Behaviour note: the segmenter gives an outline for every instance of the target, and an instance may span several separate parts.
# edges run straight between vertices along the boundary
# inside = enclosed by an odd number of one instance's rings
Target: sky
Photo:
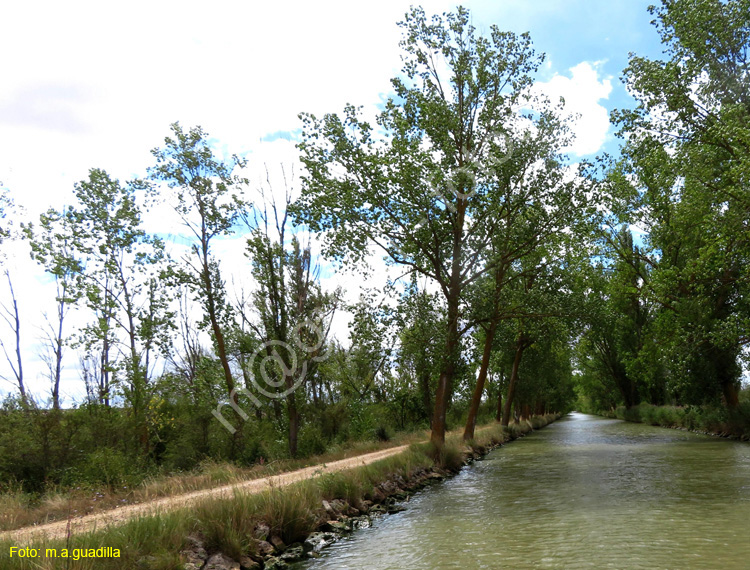
[[[89,168],[102,168],[122,180],[144,175],[153,162],[151,149],[161,146],[172,122],[178,121],[186,128],[199,124],[210,135],[219,155],[239,154],[249,159],[251,183],[260,184],[265,166],[278,175],[281,166],[299,171],[294,141],[300,127],[299,112],[339,113],[348,102],[374,113],[391,92],[390,79],[401,72],[398,25],[411,3],[395,0],[365,3],[336,1],[263,3],[219,0],[211,2],[139,0],[123,3],[42,0],[38,2],[4,2],[0,10],[0,183],[23,210],[23,219],[34,220],[46,209],[72,203],[74,183],[87,177]],[[581,115],[574,128],[577,140],[569,150],[573,161],[617,150],[618,142],[607,118],[611,109],[633,106],[620,78],[630,53],[658,58],[662,50],[647,7],[651,2],[639,0],[481,0],[464,2],[479,33],[493,26],[518,33],[529,31],[536,50],[547,55],[537,78],[538,88],[552,97],[564,96],[568,112]],[[23,317],[26,374],[32,393],[48,392],[36,346],[43,312],[50,309],[55,296],[21,244],[4,245]],[[182,230],[170,212],[156,211],[145,218],[147,231],[177,236]],[[223,243],[218,249],[226,266],[237,267],[246,262],[240,238]],[[74,362],[68,362],[63,392],[73,400],[81,393]],[[455,4],[438,0],[422,3],[427,15],[455,9]],[[361,281],[355,276],[328,276],[353,291]],[[8,302],[6,283],[0,283],[0,301]],[[0,382],[0,395],[14,389],[6,382]],[[7,340],[9,332],[0,321],[0,335]],[[0,375],[9,375],[6,363],[0,361]]]

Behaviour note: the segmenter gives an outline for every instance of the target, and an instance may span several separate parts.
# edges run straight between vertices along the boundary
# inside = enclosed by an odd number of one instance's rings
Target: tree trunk
[[[509,426],[511,408],[515,393],[515,389],[518,378],[518,372],[523,352],[526,347],[526,340],[523,334],[520,334],[516,346],[516,351],[512,368],[511,375],[509,380],[508,393],[505,404],[505,407],[502,420],[502,426]]]
[[[460,336],[458,330],[459,309],[462,287],[462,261],[464,242],[464,226],[467,203],[466,197],[459,197],[456,203],[456,216],[453,232],[451,259],[451,273],[446,297],[447,309],[447,333],[445,358],[443,368],[438,381],[435,400],[435,408],[432,425],[431,441],[439,450],[444,446],[446,426],[446,415],[452,393],[452,386],[460,342]]]
[[[235,386],[227,355],[224,336],[219,322],[217,293],[214,290],[211,267],[211,262],[209,258],[209,239],[206,234],[205,227],[202,229],[201,246],[201,252],[203,291],[205,295],[206,307],[210,322],[218,354],[222,367],[228,394],[231,396]],[[217,267],[217,282],[221,283]]]
[[[213,301],[211,302],[212,308],[210,311],[210,317],[212,329],[216,343],[218,355],[221,363],[224,374],[226,386],[229,394],[231,394],[234,388],[234,382],[228,360],[226,349],[224,336],[213,308]]]
[[[432,419],[431,412],[433,408],[431,396],[430,377],[430,370],[425,366],[425,369],[421,372],[419,377],[420,389],[422,392],[422,402],[425,416],[426,416],[430,423],[430,428],[432,428]]]
[[[63,349],[63,323],[65,315],[65,294],[67,287],[63,285],[62,297],[58,299],[58,327],[56,337],[54,340],[54,348],[55,366],[52,391],[53,401],[53,410],[60,410],[59,392],[59,388],[61,377]]]
[[[740,372],[737,363],[737,357],[734,351],[728,350],[712,349],[710,353],[711,360],[720,386],[724,402],[728,409],[733,410],[737,408],[739,404],[739,391],[740,385],[738,379]]]
[[[300,416],[296,404],[295,394],[293,392],[287,395],[287,408],[289,420],[289,452],[291,457],[294,458],[297,456],[298,448],[298,438],[300,423]]]
[[[530,407],[527,403],[522,406],[522,420],[528,420],[530,417]]]
[[[463,436],[464,442],[473,439],[475,430],[477,416],[487,376],[494,338],[498,322],[493,320],[486,334],[482,359],[480,369],[475,388],[470,405],[466,424]]]
[[[739,396],[737,388],[734,383],[727,383],[722,386],[722,391],[725,403],[728,409],[736,409],[739,405]]]
[[[498,395],[497,397],[496,416],[495,418],[497,423],[501,423],[502,419],[503,411],[503,397],[502,388],[503,384],[504,372],[501,370],[498,377],[497,384]]]
[[[12,358],[8,354],[4,345],[1,346],[8,362],[16,378],[16,381],[23,403],[27,404],[27,396],[23,376],[23,369],[21,353],[20,322],[17,300],[14,291],[9,271],[6,268],[5,272],[11,296],[11,300],[13,307],[11,310],[4,306],[2,307],[8,315],[3,317],[9,325],[15,336],[15,364]]]
[[[448,331],[446,343],[446,349],[443,370],[440,375],[436,392],[434,413],[432,423],[431,441],[437,448],[442,449],[445,441],[446,417],[456,366],[456,358],[460,340],[458,330],[458,296],[456,295],[449,299],[448,310]]]

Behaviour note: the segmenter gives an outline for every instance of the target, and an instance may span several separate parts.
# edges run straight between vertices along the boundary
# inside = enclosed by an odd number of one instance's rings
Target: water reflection
[[[370,529],[363,530],[325,550],[322,558],[302,564],[299,568],[447,569],[452,568],[750,568],[750,546],[746,526],[750,518],[750,445],[680,431],[626,423],[576,413],[495,452],[450,480],[415,495],[407,511],[378,520]]]

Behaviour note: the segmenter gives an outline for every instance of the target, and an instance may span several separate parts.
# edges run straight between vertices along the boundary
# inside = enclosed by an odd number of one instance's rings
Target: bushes
[[[321,428],[318,424],[305,423],[300,430],[298,442],[298,454],[302,457],[306,457],[324,454],[328,446],[328,442],[325,437]]]
[[[640,422],[656,426],[663,426],[670,427],[679,425],[679,420],[680,414],[667,407],[657,407],[647,404],[642,404],[632,410],[637,410],[638,416]]]
[[[743,439],[750,439],[750,403],[744,401],[735,411],[729,411],[726,407],[708,406],[689,406],[685,407],[669,406],[655,406],[648,404],[643,404],[627,409],[621,406],[616,409],[616,417],[631,422],[644,423],[656,426],[682,428],[690,430]]]
[[[81,481],[88,483],[94,486],[103,485],[112,490],[117,487],[126,485],[131,487],[141,483],[145,477],[144,471],[138,468],[137,462],[119,450],[104,448],[95,451],[87,456],[84,463],[79,472]]]

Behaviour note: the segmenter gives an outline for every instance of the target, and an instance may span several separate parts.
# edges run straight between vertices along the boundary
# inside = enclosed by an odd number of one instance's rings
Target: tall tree
[[[297,456],[299,433],[302,421],[301,409],[305,396],[305,384],[308,377],[314,374],[317,363],[321,360],[332,318],[338,302],[338,294],[324,294],[319,285],[319,274],[313,262],[311,247],[301,243],[290,224],[289,207],[292,197],[292,187],[287,185],[283,203],[279,204],[273,196],[268,206],[263,194],[260,208],[256,208],[250,226],[254,229],[247,243],[247,252],[252,261],[252,272],[259,286],[255,296],[255,305],[260,316],[260,326],[254,327],[262,344],[259,349],[271,363],[270,367],[264,364],[252,371],[257,384],[261,375],[268,386],[255,386],[265,393],[270,387],[273,397],[281,396],[286,400],[289,452],[292,457]]]
[[[23,229],[31,248],[31,256],[54,278],[56,293],[54,318],[45,315],[44,345],[47,351],[42,357],[47,365],[52,386],[51,390],[54,410],[60,408],[60,386],[62,374],[64,348],[69,339],[64,333],[64,325],[69,309],[80,299],[82,266],[73,249],[73,232],[70,226],[71,219],[63,213],[50,210],[41,215],[38,228],[31,224],[24,225]]]
[[[160,275],[160,265],[164,259],[164,245],[159,239],[148,236],[141,227],[141,213],[136,201],[136,190],[145,190],[145,184],[137,180],[124,185],[101,169],[91,169],[88,179],[76,184],[75,193],[80,205],[67,211],[74,234],[75,248],[84,261],[82,279],[87,306],[97,314],[97,320],[86,329],[87,344],[102,343],[103,365],[102,374],[115,369],[115,360],[123,345],[125,375],[127,382],[126,397],[130,400],[138,424],[145,430],[143,418],[147,404],[147,394],[150,366],[156,347],[171,321],[170,314],[166,309],[165,287],[163,281],[158,288],[156,282]],[[120,332],[126,340],[121,342]],[[142,443],[146,444],[145,431]]]
[[[561,318],[565,309],[571,312],[574,308],[572,301],[552,306],[552,297],[548,296],[543,306],[523,303],[504,292],[508,284],[526,278],[532,283],[538,279],[549,280],[546,286],[562,284],[558,270],[563,267],[572,268],[571,261],[575,258],[588,255],[596,220],[594,195],[590,194],[587,206],[584,197],[587,187],[583,183],[566,185],[563,181],[567,174],[559,162],[556,146],[550,146],[545,157],[534,156],[527,173],[514,179],[507,187],[500,212],[502,222],[496,230],[490,245],[492,254],[486,256],[490,263],[494,263],[494,270],[475,283],[472,292],[472,319],[482,330],[482,357],[464,432],[464,440],[473,439],[476,419],[489,369],[495,336],[502,320],[525,315],[529,318]],[[515,376],[511,374],[511,387],[515,387]]]
[[[709,400],[719,394],[730,408],[738,404],[741,348],[750,341],[746,331],[750,325],[750,307],[748,300],[750,245],[747,213],[750,207],[750,72],[747,53],[750,46],[750,0],[663,0],[660,6],[649,8],[665,48],[665,61],[632,56],[624,77],[639,106],[632,110],[614,112],[613,118],[627,137],[621,164],[610,175],[611,187],[621,203],[626,203],[624,221],[638,223],[649,232],[641,258],[652,270],[649,275],[641,275],[656,302],[664,309],[657,318],[664,340],[671,346],[670,357],[672,370],[695,383]]]
[[[549,156],[548,148],[566,139],[565,129],[550,108],[530,95],[532,76],[543,58],[534,54],[529,36],[502,32],[493,25],[487,38],[477,36],[465,8],[428,20],[422,8],[413,8],[402,23],[403,77],[391,80],[395,93],[377,119],[379,130],[375,130],[353,106],[347,106],[343,117],[327,114],[322,120],[303,114],[303,139],[299,146],[307,171],[303,193],[295,213],[315,231],[326,231],[326,253],[355,262],[363,261],[372,245],[381,249],[392,263],[400,264],[436,282],[446,302],[445,357],[436,390],[431,439],[440,448],[444,443],[447,409],[459,363],[461,337],[469,328],[464,317],[465,289],[480,276],[495,269],[497,263],[482,258],[501,220],[502,197],[509,184],[539,159]],[[520,116],[517,109],[534,107],[538,113]]]
[[[21,346],[21,322],[18,301],[14,289],[10,271],[6,264],[6,257],[5,250],[3,247],[0,251],[0,264],[3,268],[3,276],[7,282],[10,299],[9,306],[4,303],[0,304],[0,314],[7,325],[13,336],[13,347],[10,354],[5,342],[0,336],[0,346],[13,375],[13,380],[9,380],[18,388],[21,399],[24,403],[28,402],[24,379],[23,362]],[[0,246],[7,240],[16,237],[16,233],[13,227],[13,217],[8,217],[18,207],[10,197],[8,190],[0,180]],[[3,380],[8,380],[6,376],[2,376]]]
[[[14,290],[10,273],[8,269],[3,270],[3,276],[7,282],[10,296],[10,307],[3,303],[0,307],[3,320],[5,321],[13,335],[13,343],[12,354],[8,352],[8,348],[2,338],[0,338],[0,347],[3,351],[6,360],[11,369],[13,376],[13,382],[18,389],[21,399],[25,404],[28,400],[24,379],[23,361],[21,347],[21,323],[17,298]],[[3,379],[8,379],[3,376]]]
[[[151,179],[164,182],[176,191],[175,210],[195,241],[191,245],[191,256],[184,259],[187,269],[178,271],[181,279],[191,287],[203,307],[205,322],[211,332],[217,354],[223,370],[227,390],[230,394],[235,386],[225,339],[225,330],[229,323],[229,305],[226,300],[225,287],[221,277],[219,263],[213,254],[212,246],[217,238],[231,234],[243,206],[240,194],[246,180],[233,173],[235,167],[245,167],[245,161],[235,156],[225,162],[218,159],[208,141],[208,135],[199,127],[192,128],[186,133],[178,123],[172,123],[171,128],[173,137],[166,137],[164,147],[152,151],[157,163],[150,171]]]

